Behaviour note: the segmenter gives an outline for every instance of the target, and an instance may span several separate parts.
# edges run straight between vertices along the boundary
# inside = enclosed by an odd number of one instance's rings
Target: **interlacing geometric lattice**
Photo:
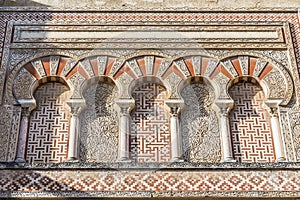
[[[271,129],[270,128],[269,116],[266,110],[263,106],[264,94],[260,86],[252,83],[244,82],[245,83],[239,82],[229,89],[229,94],[234,100],[234,107],[230,113],[230,120],[234,155],[235,159],[241,162],[274,162],[274,153]]]
[[[171,153],[170,147],[171,139],[169,128],[169,121],[167,113],[164,106],[164,100],[166,99],[167,93],[165,88],[157,84],[153,83],[145,83],[136,88],[132,93],[132,95],[135,100],[135,107],[131,114],[132,120],[131,126],[130,143],[130,154],[132,159],[139,162],[165,162],[170,161]]]
[[[65,102],[70,95],[69,90],[66,86],[60,83],[52,82],[40,86],[35,92],[35,97],[37,104],[36,109],[32,111],[30,118],[29,131],[28,136],[27,149],[27,153],[26,160],[29,162],[62,162],[66,160],[68,147],[68,143],[69,135],[68,136],[69,127],[70,111],[68,106]]]

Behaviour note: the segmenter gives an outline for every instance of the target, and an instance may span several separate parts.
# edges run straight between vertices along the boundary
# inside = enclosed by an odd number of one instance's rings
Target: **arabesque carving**
[[[7,161],[8,151],[10,147],[10,143],[13,142],[17,142],[15,141],[11,141],[10,138],[12,133],[13,135],[11,128],[13,124],[11,122],[13,119],[13,111],[11,106],[6,106],[4,107],[0,107],[1,116],[0,125],[0,162],[4,162]]]
[[[100,82],[89,85],[83,95],[86,101],[86,107],[81,113],[79,117],[80,119],[80,160],[83,162],[115,162],[118,157],[118,147],[119,135],[118,130],[119,126],[118,115],[114,108],[114,103],[116,99],[117,94],[117,90],[116,86],[111,83],[103,82]]]
[[[213,89],[209,86],[203,82],[195,82],[185,86],[181,93],[182,99],[183,97],[185,103],[183,111],[181,113],[181,132],[183,140],[183,151],[185,159],[190,162],[219,162],[221,159],[221,144],[219,132],[218,118],[215,111],[211,108],[215,97]]]
[[[33,75],[28,72],[24,67],[19,73],[14,82],[14,88],[13,92],[16,99],[31,99],[33,98],[31,94],[32,88],[32,84],[36,79]]]

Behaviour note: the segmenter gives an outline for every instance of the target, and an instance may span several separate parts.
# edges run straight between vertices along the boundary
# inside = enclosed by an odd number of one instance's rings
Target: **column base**
[[[171,162],[185,162],[184,159],[180,158],[172,158]]]
[[[121,158],[120,157],[119,162],[126,162],[127,163],[132,162],[132,160],[128,158]]]
[[[226,163],[235,163],[238,161],[232,158],[227,158],[225,159],[221,162]]]
[[[16,158],[15,162],[20,163],[25,163],[27,161],[25,159],[21,158]]]
[[[70,158],[69,158],[65,161],[68,162],[78,162],[80,161],[76,158],[72,157]]]
[[[276,159],[276,162],[287,162],[287,160],[283,157]]]

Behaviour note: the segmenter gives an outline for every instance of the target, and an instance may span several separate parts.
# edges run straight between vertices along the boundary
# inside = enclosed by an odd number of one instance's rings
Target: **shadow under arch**
[[[70,108],[65,101],[71,97],[71,91],[69,85],[62,77],[45,77],[35,82],[32,87],[32,91],[33,98],[36,103],[36,108],[30,113],[29,128],[26,146],[26,160],[31,163],[36,162],[49,163],[62,162],[67,159],[69,132]]]
[[[180,115],[180,132],[182,136],[183,146],[183,155],[185,160],[189,162],[220,162],[221,158],[221,144],[219,132],[218,118],[215,110],[214,102],[218,94],[218,93],[207,78],[200,76],[194,76],[182,81],[179,86],[179,93],[184,102],[184,106]]]
[[[48,76],[46,77],[42,77],[41,79],[37,80],[32,84],[31,89],[31,91],[32,97],[34,93],[37,88],[44,84],[50,83],[51,82],[55,82],[60,83],[66,86],[71,92],[73,88],[72,87],[63,77],[57,76]]]
[[[81,111],[80,116],[79,153],[79,159],[83,162],[116,162],[118,155],[118,149],[119,131],[118,132],[119,122],[117,111],[115,109],[115,101],[118,96],[118,88],[116,83],[111,78],[104,76],[97,76],[85,81],[82,86],[82,95],[86,103],[85,108]]]
[[[130,93],[135,102],[135,106],[131,113],[131,119],[130,142],[129,146],[131,159],[136,162],[169,162],[171,159],[171,138],[169,120],[165,104],[165,100],[169,97],[169,93],[161,80],[156,77],[143,77],[136,80],[131,84]]]
[[[160,78],[155,76],[145,76],[136,79],[131,82],[128,89],[129,93],[131,96],[132,98],[132,93],[136,88],[145,83],[151,83],[160,85],[166,89],[167,93],[167,98],[171,97],[170,96],[170,93],[171,89],[170,85],[164,81]]]
[[[263,82],[258,80],[253,77],[246,77],[239,77],[231,81],[228,85],[228,94],[233,99],[234,103],[233,109],[230,111],[229,118],[231,130],[231,135],[234,158],[239,162],[275,162],[275,152],[273,144],[273,140],[270,121],[270,117],[266,107],[265,102],[267,99],[268,91]]]

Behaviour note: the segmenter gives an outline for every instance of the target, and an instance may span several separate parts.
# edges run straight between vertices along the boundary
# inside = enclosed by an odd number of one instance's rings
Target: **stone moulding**
[[[178,12],[182,13],[191,12],[241,12],[260,12],[265,13],[272,12],[270,13],[278,12],[297,13],[298,8],[292,7],[283,7],[279,8],[271,7],[263,7],[259,8],[259,7],[254,8],[248,7],[234,8],[228,8],[224,7],[220,8],[212,8],[204,7],[206,8],[192,7],[169,8],[164,7],[156,8],[134,7],[136,8],[124,7],[120,8],[106,7],[93,8],[89,7],[79,8],[62,8],[30,7],[26,7],[14,6],[12,7],[1,7],[1,11],[6,12],[12,12],[37,11],[60,12],[80,11],[81,12],[118,12],[144,12],[142,11],[151,12],[174,12],[178,13]]]
[[[74,26],[76,23],[61,22],[37,24],[28,25],[28,24],[17,23],[13,24],[13,33],[10,48],[15,49],[23,48],[36,49],[63,48],[67,49],[80,48],[84,49],[103,48],[123,49],[152,48],[169,49],[167,48],[180,49],[193,49],[197,48],[214,49],[241,49],[245,48],[260,49],[286,49],[287,45],[284,36],[287,33],[283,22],[268,22],[270,23],[258,22],[254,23],[250,21],[239,23],[241,22],[230,23],[224,22],[220,24],[215,22],[205,23],[196,21],[192,24],[187,23],[184,27],[180,22],[172,24],[162,21],[159,25],[154,22],[143,24],[131,21],[125,23],[117,22],[109,26],[105,23],[94,23],[93,25],[81,23],[81,26]]]
[[[183,104],[180,92],[185,83],[192,79],[203,79],[213,87],[215,98],[214,106],[218,107],[221,113],[221,117],[226,118],[229,108],[233,106],[232,100],[228,94],[228,89],[238,81],[258,82],[262,87],[266,97],[265,102],[275,117],[280,116],[282,133],[284,140],[291,138],[290,144],[284,143],[286,152],[293,147],[296,152],[299,145],[298,139],[292,140],[299,129],[298,117],[299,110],[296,102],[299,95],[299,57],[297,49],[299,45],[299,15],[296,8],[281,8],[261,9],[257,8],[223,9],[188,8],[187,10],[158,8],[153,9],[135,8],[114,9],[110,8],[78,8],[74,9],[44,8],[2,7],[0,15],[1,34],[5,34],[1,56],[0,76],[6,78],[0,80],[0,94],[5,93],[3,103],[15,106],[12,111],[2,110],[8,113],[4,121],[11,122],[9,140],[11,144],[1,161],[9,161],[13,163],[0,163],[0,197],[125,197],[171,197],[175,196],[248,197],[280,197],[284,198],[300,196],[299,174],[300,164],[290,162],[299,160],[299,155],[288,156],[288,162],[266,163],[192,163],[185,162],[165,163],[136,163],[128,162],[126,153],[118,155],[127,162],[103,163],[78,163],[80,162],[22,164],[14,162],[22,108],[34,107],[35,101],[32,94],[38,85],[50,81],[58,81],[68,85],[73,95],[70,101],[74,110],[84,106],[82,91],[95,80],[109,80],[117,85],[119,94],[115,103],[119,106],[120,114],[129,119],[129,114],[134,105],[131,93],[133,88],[142,81],[154,82],[165,86],[168,93],[167,103],[174,109],[181,106],[170,104],[173,100]],[[148,30],[148,26],[155,26],[158,22],[166,26],[172,31],[191,30],[186,36],[195,36],[193,25],[202,26],[209,31],[214,31],[215,37],[229,30],[231,25],[236,27],[236,32],[246,30],[261,34],[259,39],[250,34],[245,38],[235,39],[230,35],[222,39],[208,37],[206,33],[197,39],[183,38],[184,42],[178,45],[178,38],[164,38],[165,43],[159,44],[160,39],[154,38],[147,40],[144,36],[138,35],[138,45],[131,43],[135,39],[110,38],[102,37],[101,46],[85,42],[95,42],[94,38],[69,37],[64,39],[58,38],[58,31],[64,31],[63,26],[82,25],[78,30],[76,26],[72,31],[79,31],[84,29],[88,32],[94,29],[89,24],[108,30],[111,24],[115,32],[122,31],[129,27],[133,32],[135,24],[143,30]],[[51,38],[42,35],[48,31],[57,31]],[[35,37],[31,36],[34,31],[40,31]],[[271,37],[264,32],[271,31]],[[290,112],[293,105],[294,113]],[[32,43],[26,44],[27,39]],[[196,42],[203,42],[198,46]],[[218,25],[219,21],[225,21]]]
[[[185,168],[184,172],[170,169],[157,170],[159,169],[125,170],[104,170],[100,169],[90,170],[66,169],[62,170],[28,169],[8,170],[4,169],[0,171],[0,197],[19,197],[25,195],[21,197],[33,197],[37,195],[40,197],[50,197],[54,195],[61,197],[67,196],[72,197],[108,197],[112,196],[117,197],[129,196],[134,197],[140,197],[145,195],[158,196],[200,196],[204,195],[215,196],[238,197],[294,197],[299,195],[299,181],[298,181],[299,170],[279,169],[266,170],[264,169],[228,169],[206,169],[190,170]],[[17,187],[21,191],[15,192]]]

